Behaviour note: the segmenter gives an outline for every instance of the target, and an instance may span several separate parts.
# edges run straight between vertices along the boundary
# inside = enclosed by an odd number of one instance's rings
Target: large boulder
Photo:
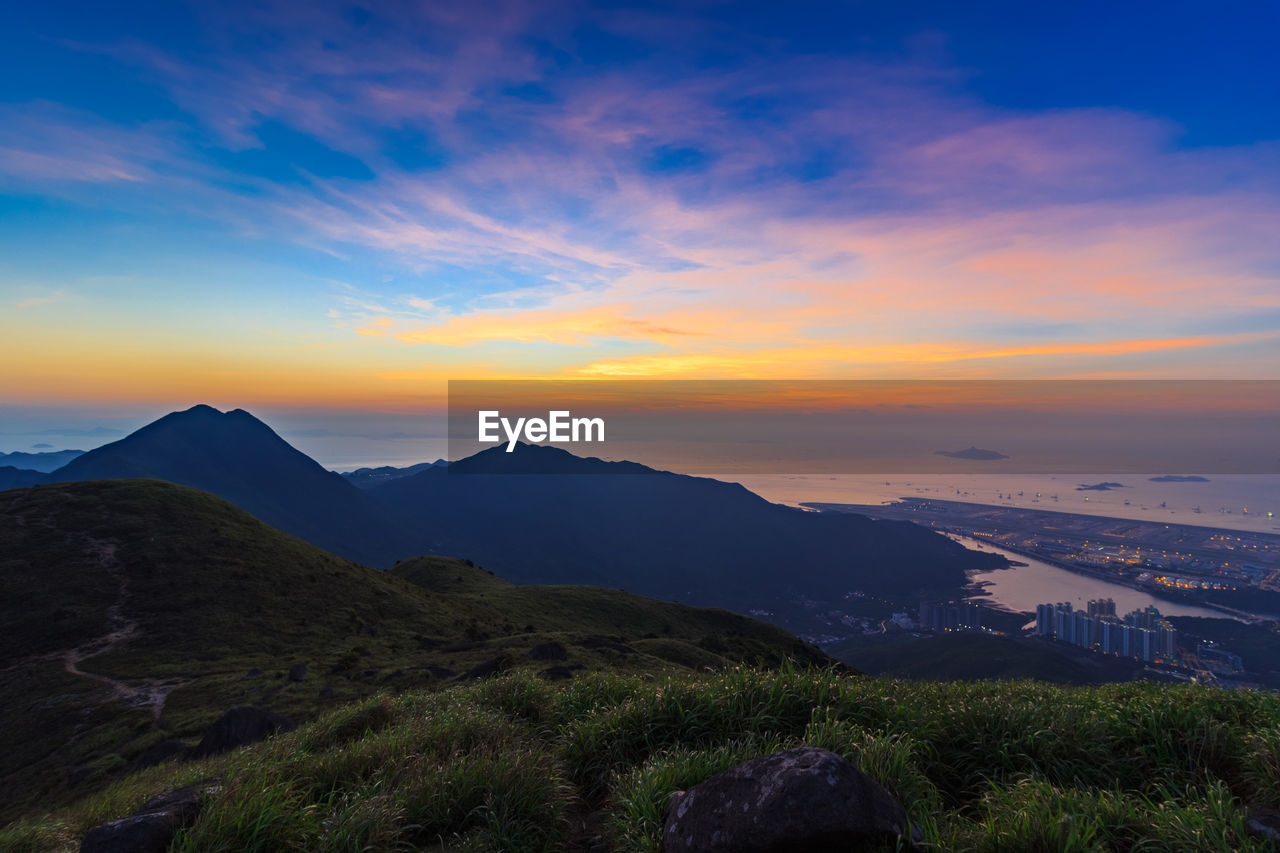
[[[292,730],[294,726],[287,718],[264,709],[243,706],[231,708],[206,729],[199,744],[190,751],[189,756],[196,759],[218,754],[242,746],[259,741],[279,732]]]
[[[92,828],[83,837],[80,848],[81,853],[165,853],[178,831],[195,821],[204,795],[217,792],[216,779],[163,794],[147,802],[131,816]]]
[[[136,770],[151,767],[173,759],[185,758],[189,752],[189,748],[187,744],[181,741],[168,739],[151,746],[133,761],[131,769]]]
[[[870,843],[906,834],[909,827],[904,807],[886,790],[840,756],[823,748],[801,747],[754,759],[710,778],[687,791],[675,794],[669,804],[663,834],[664,851],[675,853],[821,853],[859,849]]]

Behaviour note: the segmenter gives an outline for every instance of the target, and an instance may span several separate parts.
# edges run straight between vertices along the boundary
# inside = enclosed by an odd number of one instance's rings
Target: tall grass
[[[767,672],[741,668],[713,675],[653,679],[595,674],[558,687],[519,673],[434,693],[414,692],[359,701],[271,742],[203,763],[153,768],[57,814],[33,816],[0,831],[0,849],[70,850],[85,827],[126,813],[155,792],[207,776],[220,776],[223,789],[209,799],[198,821],[175,841],[174,850],[385,850],[418,849],[548,851],[579,843],[581,816],[602,811],[615,850],[657,850],[670,795],[750,758],[799,744],[825,747],[848,757],[906,805],[918,848],[946,850],[1269,850],[1245,831],[1245,806],[1280,802],[1280,696],[1145,684],[1070,689],[1037,683],[918,684],[791,668]]]

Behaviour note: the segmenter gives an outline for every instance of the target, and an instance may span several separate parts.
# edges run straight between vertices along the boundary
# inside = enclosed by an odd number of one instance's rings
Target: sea
[[[1165,521],[1252,532],[1280,534],[1280,477],[1269,475],[1206,476],[1207,482],[1152,482],[1153,475],[1098,475],[1076,476],[995,475],[882,477],[859,475],[756,475],[725,477],[774,502],[796,506],[808,502],[849,503],[874,505],[895,502],[905,497],[930,498],[1152,521]],[[966,537],[952,537],[969,548],[1002,554],[1020,565],[971,575],[976,601],[1005,610],[1028,612],[1043,603],[1069,602],[1075,607],[1085,607],[1090,599],[1112,598],[1120,614],[1154,605],[1164,615],[1230,618],[1223,612],[1156,597],[1139,590],[1083,575]],[[1100,483],[1116,484],[1103,491],[1080,488]]]

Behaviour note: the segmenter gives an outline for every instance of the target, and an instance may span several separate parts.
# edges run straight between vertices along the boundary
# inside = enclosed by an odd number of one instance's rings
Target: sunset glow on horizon
[[[610,4],[459,3],[58,5],[14,11],[4,33],[0,139],[0,395],[8,414],[57,412],[150,413],[207,402],[221,407],[407,413],[440,409],[447,379],[757,379],[1280,378],[1280,64],[1269,42],[1280,16],[1272,5],[1081,4],[1041,11],[1017,3],[904,4]]]

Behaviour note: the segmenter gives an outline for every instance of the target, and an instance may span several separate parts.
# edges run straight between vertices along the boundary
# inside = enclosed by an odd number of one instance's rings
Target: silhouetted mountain
[[[32,453],[19,451],[8,453],[0,453],[0,466],[8,466],[48,473],[58,469],[79,456],[83,455],[85,451],[72,449],[57,451]]]
[[[496,447],[450,465],[374,486],[369,492],[401,517],[420,549],[469,557],[515,582],[580,583],[617,587],[652,596],[741,608],[758,606],[784,593],[835,600],[853,589],[907,592],[961,586],[965,569],[989,564],[989,558],[910,523],[873,521],[864,517],[819,514],[770,503],[737,484],[658,471],[630,462],[615,463],[577,457],[557,448],[519,444],[513,454]]]
[[[370,486],[390,480],[412,475],[433,467],[449,465],[443,458],[431,463],[421,463],[405,467],[386,466],[361,468],[348,472],[337,472],[347,481],[361,488],[366,488]]]
[[[999,558],[976,553],[908,522],[873,521],[861,516],[820,514],[772,504],[737,484],[652,470],[640,464],[578,457],[557,448],[521,444],[509,454],[502,445],[456,462],[359,488],[300,453],[249,413],[199,406],[167,416],[119,441],[86,453],[49,477],[53,481],[148,477],[189,485],[222,496],[266,522],[345,557],[383,568],[416,553],[454,554],[471,558],[517,583],[571,583],[616,587],[657,597],[744,609],[770,603],[780,594],[834,600],[852,590],[916,592],[954,589],[964,583],[964,569],[982,567]]]
[[[360,490],[291,446],[262,422],[243,410],[223,412],[203,404],[184,411],[172,413],[119,440],[83,454],[52,474],[48,482],[146,477],[166,480],[211,492],[228,500],[267,523],[345,557],[383,567],[412,552],[385,519],[383,511]]]
[[[512,452],[507,452],[505,445],[486,450],[452,463],[451,473],[455,475],[495,474],[584,475],[654,474],[665,473],[631,461],[605,461],[595,457],[580,457],[559,448],[518,442]]]
[[[10,465],[0,467],[0,491],[7,489],[26,487],[44,482],[48,479],[48,475],[39,471],[28,469],[18,468]]]

